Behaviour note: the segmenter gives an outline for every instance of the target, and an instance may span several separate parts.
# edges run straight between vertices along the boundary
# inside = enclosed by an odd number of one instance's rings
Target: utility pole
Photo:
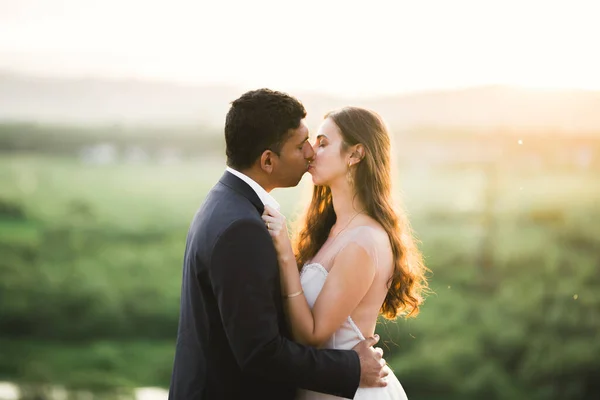
[[[493,160],[484,162],[482,168],[484,180],[483,199],[481,222],[482,234],[479,249],[477,262],[480,268],[482,286],[489,287],[493,286],[494,256],[494,250],[497,238],[496,235],[497,230],[495,213],[496,201],[498,194],[498,164]]]

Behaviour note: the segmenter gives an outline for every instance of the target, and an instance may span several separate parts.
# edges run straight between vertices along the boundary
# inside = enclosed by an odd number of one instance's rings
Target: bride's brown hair
[[[394,203],[392,198],[391,157],[391,148],[390,137],[386,125],[378,114],[372,111],[356,107],[347,107],[325,114],[325,119],[330,118],[340,130],[343,140],[341,150],[343,155],[352,145],[362,144],[365,152],[362,161],[354,165],[352,170],[355,194],[365,207],[365,213],[378,222],[387,232],[393,253],[394,271],[390,279],[388,292],[380,311],[383,316],[389,319],[395,319],[400,313],[408,317],[417,315],[423,299],[423,293],[427,288],[426,269],[420,252],[415,243],[409,223],[404,213]],[[295,252],[299,269],[311,259],[324,244],[336,219],[329,187],[323,186],[314,186],[311,203],[306,210],[294,242]]]

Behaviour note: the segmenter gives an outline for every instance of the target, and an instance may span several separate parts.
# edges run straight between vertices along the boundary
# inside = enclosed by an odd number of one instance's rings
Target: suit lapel
[[[262,202],[254,190],[245,182],[241,179],[227,171],[225,171],[219,182],[224,185],[235,191],[250,201],[261,215],[264,211],[264,206]]]

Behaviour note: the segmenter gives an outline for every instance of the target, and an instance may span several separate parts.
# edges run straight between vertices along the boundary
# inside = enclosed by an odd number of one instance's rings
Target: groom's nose
[[[312,146],[309,144],[311,143],[305,142],[303,152],[305,160],[310,161],[311,161],[314,159],[315,155],[315,153]]]

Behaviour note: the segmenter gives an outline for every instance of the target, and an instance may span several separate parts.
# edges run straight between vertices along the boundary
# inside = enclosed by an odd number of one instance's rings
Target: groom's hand
[[[374,337],[370,337],[362,341],[352,349],[359,354],[361,372],[360,379],[360,387],[385,387],[387,383],[384,378],[390,373],[387,368],[384,369],[386,362],[382,357],[383,353],[382,349],[373,347],[379,340],[379,335],[375,335]]]

